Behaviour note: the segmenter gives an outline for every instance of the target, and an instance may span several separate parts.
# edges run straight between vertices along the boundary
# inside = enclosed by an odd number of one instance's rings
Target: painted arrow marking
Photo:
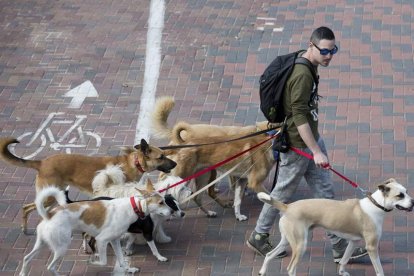
[[[85,82],[78,86],[72,89],[63,95],[63,97],[71,97],[72,99],[69,105],[69,108],[80,108],[84,100],[88,97],[98,97],[98,95],[97,91],[93,85],[90,81],[85,81]]]

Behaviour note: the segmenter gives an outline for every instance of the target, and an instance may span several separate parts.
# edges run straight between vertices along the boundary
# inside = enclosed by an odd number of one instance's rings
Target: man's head
[[[308,53],[310,61],[315,65],[320,65],[325,67],[328,66],[334,54],[338,51],[338,47],[335,44],[335,36],[332,30],[327,27],[322,26],[314,30],[311,36],[309,44]]]

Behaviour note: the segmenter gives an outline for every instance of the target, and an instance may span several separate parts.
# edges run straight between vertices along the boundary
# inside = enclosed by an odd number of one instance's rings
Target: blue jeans
[[[271,193],[271,197],[285,203],[289,202],[296,191],[303,177],[311,189],[315,198],[323,198],[334,199],[334,193],[330,170],[319,168],[315,165],[314,161],[309,159],[290,150],[286,153],[280,153],[280,160],[279,172],[277,182],[275,187]],[[258,233],[269,233],[280,211],[270,205],[265,203],[262,209],[256,224],[255,231]],[[317,142],[323,153],[327,156],[327,151],[323,140],[321,137]],[[339,242],[340,238],[332,234],[328,233],[327,234],[330,239],[332,244]],[[310,150],[307,148],[301,148],[301,150],[311,154]]]

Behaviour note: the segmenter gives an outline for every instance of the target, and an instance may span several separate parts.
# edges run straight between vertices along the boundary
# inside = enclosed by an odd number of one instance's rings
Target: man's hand
[[[320,151],[316,153],[314,153],[313,158],[315,163],[317,167],[321,168],[325,168],[327,169],[329,168],[329,164],[327,156],[322,152]]]

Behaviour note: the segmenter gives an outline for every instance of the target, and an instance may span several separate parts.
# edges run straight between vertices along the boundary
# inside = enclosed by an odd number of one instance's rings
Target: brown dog
[[[223,126],[203,124],[191,124],[182,121],[177,123],[171,128],[168,125],[167,120],[175,104],[173,97],[163,97],[156,100],[154,111],[152,114],[152,122],[154,137],[157,138],[169,139],[171,145],[209,143],[214,142],[218,142],[240,137],[268,128],[268,121],[259,122],[255,125],[239,127],[240,126]],[[184,178],[195,173],[197,171],[217,163],[257,144],[266,139],[266,135],[260,135],[241,140],[229,142],[229,143],[193,148],[186,148],[178,150],[166,151],[172,154],[170,157],[178,163],[177,167],[172,171],[172,174]],[[234,208],[236,218],[241,221],[245,220],[248,218],[240,213],[240,206],[246,184],[243,178],[237,182],[236,177],[248,178],[248,187],[257,192],[265,191],[261,184],[268,174],[274,163],[270,147],[271,141],[254,150],[257,151],[235,171],[230,176],[230,182],[235,191]],[[212,171],[199,177],[194,181],[198,190],[216,178],[216,172]],[[216,200],[223,207],[227,207],[228,204],[220,200],[214,188],[210,187],[208,191],[209,196]],[[226,171],[242,160],[247,155],[243,155],[235,160],[219,168],[220,171]],[[201,197],[196,197],[195,201],[208,216],[216,216],[215,212],[205,209],[201,203]]]
[[[36,192],[38,192],[47,186],[53,185],[63,190],[69,185],[77,187],[81,191],[89,195],[93,192],[91,184],[94,177],[97,171],[105,169],[108,164],[121,165],[127,181],[135,181],[140,179],[143,173],[157,170],[168,173],[176,166],[175,162],[164,155],[163,151],[156,147],[148,145],[143,138],[140,145],[135,146],[136,149],[132,148],[123,148],[125,155],[115,156],[92,157],[74,154],[57,154],[41,160],[27,160],[14,156],[8,149],[8,145],[20,142],[14,138],[8,138],[0,138],[0,158],[10,164],[21,167],[31,168],[38,171],[35,182]],[[30,212],[37,208],[33,202],[23,206],[23,221],[22,228],[25,233],[27,229],[27,218]],[[49,205],[53,204],[54,200],[46,202]]]

